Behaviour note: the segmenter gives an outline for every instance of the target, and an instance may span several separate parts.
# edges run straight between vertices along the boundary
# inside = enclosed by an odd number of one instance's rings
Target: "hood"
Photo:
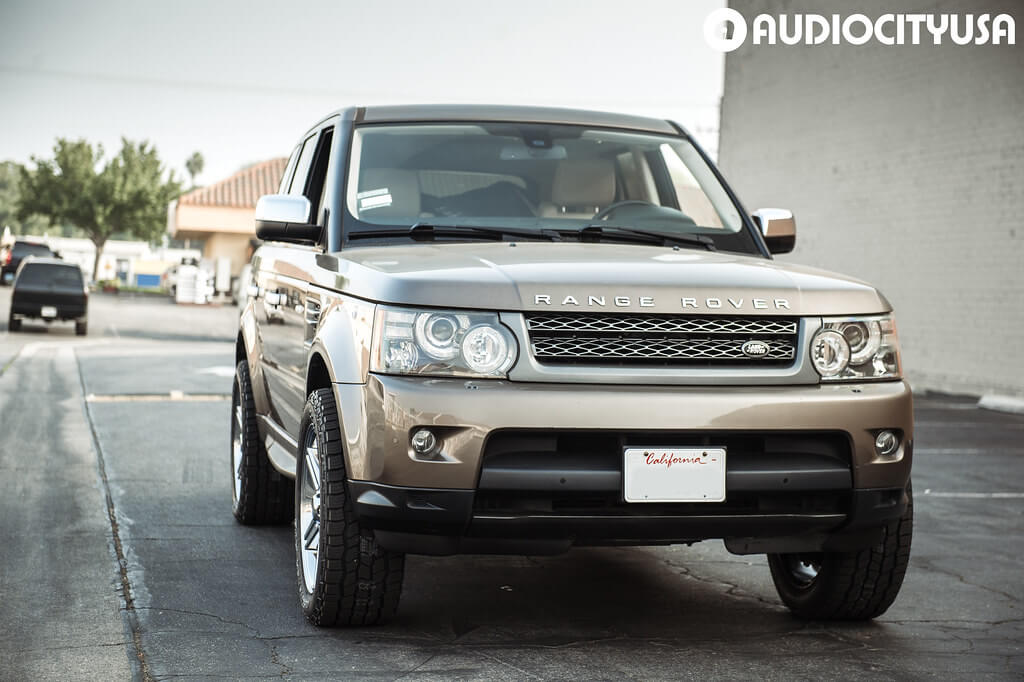
[[[318,283],[372,301],[423,306],[473,308],[504,311],[533,310],[638,313],[705,313],[750,315],[846,315],[890,312],[890,304],[876,289],[861,281],[828,272],[755,257],[716,252],[633,245],[564,242],[478,243],[420,244],[350,249],[338,254],[316,256]]]

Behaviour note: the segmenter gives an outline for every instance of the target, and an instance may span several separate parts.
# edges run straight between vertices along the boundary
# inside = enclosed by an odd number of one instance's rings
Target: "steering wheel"
[[[597,213],[593,216],[592,220],[596,221],[605,219],[619,209],[628,206],[652,206],[656,207],[657,205],[649,201],[643,200],[630,199],[613,202]]]

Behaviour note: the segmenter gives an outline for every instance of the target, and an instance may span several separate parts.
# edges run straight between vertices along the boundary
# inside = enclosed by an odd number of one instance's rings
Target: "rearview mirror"
[[[309,223],[311,208],[309,200],[303,196],[275,194],[260,197],[255,208],[255,223],[257,237],[264,240],[294,242],[317,242],[322,231],[319,225]]]
[[[769,251],[773,254],[782,254],[791,252],[795,245],[796,233],[795,220],[790,210],[774,208],[761,208],[753,213],[752,217],[758,227],[761,231]]]

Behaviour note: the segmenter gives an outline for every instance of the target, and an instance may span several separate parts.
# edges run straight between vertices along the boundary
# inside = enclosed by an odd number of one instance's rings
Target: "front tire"
[[[279,473],[270,462],[259,434],[250,376],[247,361],[241,360],[236,367],[232,396],[231,453],[232,479],[232,511],[237,521],[244,525],[257,525],[285,523],[291,521],[293,509],[293,488],[291,482]]]
[[[891,606],[901,587],[909,561],[912,536],[913,516],[912,488],[908,484],[906,509],[901,518],[886,525],[878,542],[868,548],[851,552],[827,552],[811,554],[768,554],[768,560],[773,582],[782,601],[800,618],[820,620],[868,620],[881,615]]]
[[[384,550],[377,543],[371,531],[360,526],[348,493],[339,421],[333,394],[330,389],[319,389],[309,396],[303,413],[296,469],[295,507],[295,535],[298,587],[302,612],[312,624],[322,627],[341,625],[356,626],[384,623],[394,615],[399,602],[404,571],[404,554]]]

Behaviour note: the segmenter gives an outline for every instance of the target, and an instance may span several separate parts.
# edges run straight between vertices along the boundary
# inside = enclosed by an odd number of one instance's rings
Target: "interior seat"
[[[564,160],[559,162],[553,179],[551,200],[540,205],[539,212],[542,217],[560,217],[584,219],[592,217],[604,207],[612,203],[615,199],[616,184],[613,161],[602,159],[591,160]]]

